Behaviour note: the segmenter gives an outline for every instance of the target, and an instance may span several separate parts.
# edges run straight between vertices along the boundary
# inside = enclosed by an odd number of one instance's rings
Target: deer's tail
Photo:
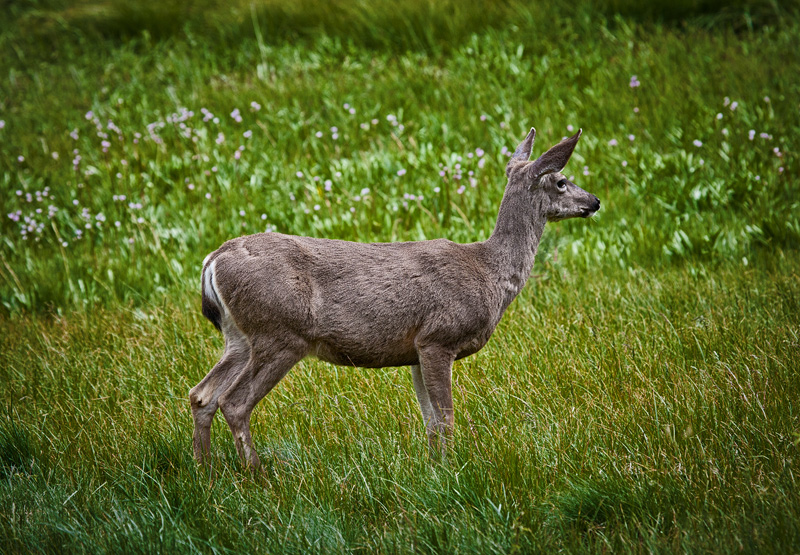
[[[225,309],[224,304],[220,299],[214,284],[215,282],[214,275],[216,262],[211,255],[204,260],[201,278],[202,302],[202,313],[218,330],[222,331],[221,325],[222,313]]]

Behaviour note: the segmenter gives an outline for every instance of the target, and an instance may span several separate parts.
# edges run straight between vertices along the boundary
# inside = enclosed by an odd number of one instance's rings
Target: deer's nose
[[[598,199],[595,195],[592,209],[594,211],[600,210],[599,209],[601,204],[599,198]]]

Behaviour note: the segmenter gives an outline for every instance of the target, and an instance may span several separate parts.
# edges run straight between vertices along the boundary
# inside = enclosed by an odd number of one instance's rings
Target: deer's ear
[[[532,128],[526,137],[518,146],[508,162],[506,169],[507,178],[510,175],[512,168],[521,163],[527,162],[530,157],[536,133],[535,128]]]
[[[548,173],[559,172],[564,169],[570,158],[582,133],[582,128],[572,137],[566,138],[543,154],[536,160],[530,164],[530,172],[531,178],[535,181]]]

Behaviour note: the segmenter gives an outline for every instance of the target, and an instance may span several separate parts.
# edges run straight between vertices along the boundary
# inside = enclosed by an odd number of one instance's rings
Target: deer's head
[[[538,199],[548,221],[558,221],[575,217],[590,217],[600,209],[600,201],[596,196],[582,189],[570,181],[561,173],[569,160],[583,130],[578,131],[574,136],[567,138],[551,148],[534,161],[529,161],[535,137],[535,129],[532,128],[527,136],[519,145],[509,161],[506,170],[510,186],[527,189],[530,193],[532,202]]]

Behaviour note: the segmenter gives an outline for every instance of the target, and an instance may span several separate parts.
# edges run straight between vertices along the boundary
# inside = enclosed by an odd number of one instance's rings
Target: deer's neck
[[[539,244],[546,222],[546,218],[542,205],[544,199],[542,195],[523,190],[507,188],[501,204],[495,228],[491,236],[486,242],[492,255],[502,298],[502,310],[505,310],[524,286],[530,275]]]

